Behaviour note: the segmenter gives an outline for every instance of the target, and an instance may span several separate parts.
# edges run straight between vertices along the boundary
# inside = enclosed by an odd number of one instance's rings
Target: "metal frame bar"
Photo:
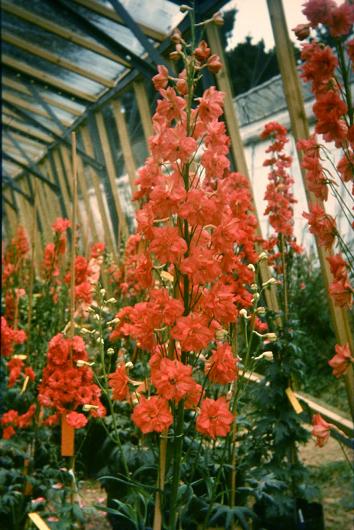
[[[30,84],[29,87],[33,97],[39,104],[44,110],[46,114],[46,118],[50,117],[63,133],[66,129],[62,123],[51,108],[49,104],[42,98],[39,92],[36,88],[34,84]]]
[[[144,33],[125,8],[120,1],[116,0],[109,0],[118,16],[122,19],[123,23],[127,26],[138,40],[143,47],[147,53],[152,63],[165,65],[170,71],[170,69],[168,64],[159,52],[149,41]]]
[[[53,189],[53,191],[58,192],[59,188],[57,187],[51,182],[39,171],[34,167],[33,168],[33,163],[29,166],[21,162],[12,156],[6,153],[3,153],[3,159],[8,160],[14,164],[17,165],[43,182]]]
[[[75,2],[81,5],[87,9],[97,13],[108,19],[120,24],[124,24],[124,22],[120,16],[113,10],[101,4],[99,4],[94,0],[75,0]],[[165,33],[160,32],[141,23],[139,23],[138,26],[143,33],[156,41],[160,42],[166,37]]]
[[[27,101],[22,99],[19,97],[9,93],[3,91],[2,97],[5,102],[7,101],[24,109],[39,115],[46,118],[49,114],[47,112],[33,105]],[[60,122],[65,128],[71,125],[70,121],[61,118]]]
[[[8,183],[9,186],[16,192],[23,196],[26,200],[28,202],[32,204],[33,202],[33,195],[32,197],[26,193],[21,190],[14,182],[12,177],[8,176],[5,174],[3,174],[2,177],[4,182]]]

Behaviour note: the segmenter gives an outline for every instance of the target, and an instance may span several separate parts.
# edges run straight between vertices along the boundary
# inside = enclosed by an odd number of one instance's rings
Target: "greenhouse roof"
[[[121,91],[139,76],[150,80],[156,71],[156,64],[166,63],[163,54],[170,45],[169,35],[178,26],[182,31],[187,28],[187,20],[179,8],[181,4],[192,4],[187,1],[165,0],[33,0],[29,3],[25,0],[3,0],[2,5],[3,154],[3,167],[4,183],[12,184],[12,179],[26,171],[35,176],[38,171],[35,164],[46,154],[47,150],[58,142],[70,143],[70,133],[84,118],[87,112],[100,107],[113,96]],[[196,16],[202,19],[223,6],[226,0],[197,0],[196,5]]]

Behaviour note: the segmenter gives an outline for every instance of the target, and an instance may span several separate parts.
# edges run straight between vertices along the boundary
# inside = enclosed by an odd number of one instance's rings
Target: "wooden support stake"
[[[134,89],[141,121],[143,129],[146,142],[149,150],[148,140],[153,133],[153,129],[151,119],[151,115],[149,102],[144,84],[142,81],[135,81],[134,84]]]
[[[282,78],[284,91],[289,111],[292,131],[295,141],[308,138],[309,132],[300,85],[292,45],[289,38],[283,6],[281,0],[267,0],[268,7],[275,41],[278,62]],[[328,293],[329,306],[337,340],[342,345],[348,343],[353,353],[353,338],[350,327],[347,311],[335,305],[332,298]],[[327,292],[331,281],[331,274],[327,258],[330,254],[319,243],[318,238],[315,238],[325,287]],[[346,388],[350,410],[354,419],[354,374],[351,364],[345,376]],[[319,203],[323,208],[323,203],[314,196],[308,189],[304,170],[301,169],[308,204]],[[298,152],[300,162],[302,154]]]
[[[117,262],[117,254],[113,240],[112,233],[108,219],[107,212],[104,201],[103,196],[100,185],[100,181],[94,169],[90,168],[93,183],[98,206],[103,226],[105,239],[109,250]],[[94,157],[94,151],[92,142],[87,127],[84,127],[81,129],[84,148],[87,154]]]
[[[232,95],[232,90],[227,69],[226,61],[217,26],[213,24],[209,24],[206,26],[208,42],[213,52],[219,56],[223,64],[223,68],[216,76],[218,87],[225,94],[224,107],[224,112],[228,130],[231,140],[231,148],[233,156],[239,172],[246,176],[249,182],[249,188],[252,196],[254,211],[257,221],[257,235],[262,237],[258,214],[255,201],[253,195],[253,191],[250,179],[242,142],[238,120],[234,106]],[[279,308],[275,286],[272,285],[264,291],[268,307],[278,314]],[[271,275],[266,262],[261,261],[259,265],[263,284],[270,279]],[[281,324],[278,318],[279,325]]]
[[[118,134],[123,155],[126,170],[129,178],[130,186],[132,194],[136,191],[135,181],[136,175],[136,167],[129,137],[128,130],[125,118],[121,108],[120,101],[117,99],[112,101],[112,105],[116,122]]]

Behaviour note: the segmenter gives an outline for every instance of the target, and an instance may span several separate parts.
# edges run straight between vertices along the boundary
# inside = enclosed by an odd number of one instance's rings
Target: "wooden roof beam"
[[[73,0],[77,3],[92,11],[97,13],[113,21],[124,25],[123,19],[113,10],[99,3],[94,0]],[[138,24],[138,25],[142,32],[147,36],[159,42],[163,41],[167,34],[163,33],[141,23]]]
[[[97,101],[98,97],[72,87],[71,85],[61,81],[56,77],[46,73],[39,69],[30,66],[23,62],[13,58],[6,54],[2,54],[2,63],[9,68],[26,76],[31,80],[38,80],[45,85],[50,85],[58,90],[71,95],[81,100],[92,102]]]
[[[53,53],[48,51],[41,47],[35,45],[26,40],[11,34],[11,33],[4,31],[2,34],[3,41],[8,43],[33,55],[41,58],[49,62],[74,73],[103,85],[107,88],[111,88],[115,85],[114,81],[103,77],[91,71],[85,69]]]
[[[62,26],[55,23],[28,10],[13,4],[6,1],[3,1],[1,6],[3,10],[41,28],[58,36],[81,47],[89,50],[127,67],[131,67],[129,63],[118,55],[93,41],[88,39],[73,31],[67,29]]]
[[[48,118],[48,115],[46,111],[24,100],[19,97],[5,91],[3,91],[2,97],[5,102],[7,101],[16,105],[24,109],[32,112],[38,115],[43,117]],[[64,119],[59,119],[65,127],[69,127],[72,122]]]

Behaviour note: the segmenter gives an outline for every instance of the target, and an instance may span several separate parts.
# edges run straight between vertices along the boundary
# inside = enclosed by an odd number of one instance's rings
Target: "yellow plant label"
[[[299,413],[303,412],[303,409],[295,394],[291,388],[289,386],[285,391],[286,394],[294,410],[297,414],[301,414]]]
[[[30,512],[32,513],[28,513],[28,516],[31,520],[36,526],[39,530],[50,530],[50,528],[48,526],[38,513],[34,512]]]

